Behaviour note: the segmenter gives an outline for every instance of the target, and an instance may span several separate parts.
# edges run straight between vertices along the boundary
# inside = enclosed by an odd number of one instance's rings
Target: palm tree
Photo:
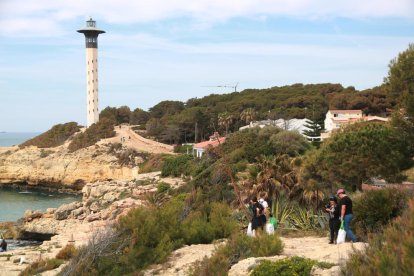
[[[227,136],[228,132],[229,127],[233,120],[233,116],[229,113],[227,112],[223,112],[218,115],[218,124],[221,126],[225,127]]]
[[[320,184],[316,181],[312,179],[306,183],[306,184],[303,189],[303,198],[307,203],[311,204],[315,201],[315,210],[317,210],[319,206],[319,203],[322,202],[325,197],[325,193],[323,192]]]
[[[246,122],[246,124],[248,124],[252,121],[253,121],[256,114],[255,110],[252,108],[248,108],[244,110],[243,110],[241,114],[240,115],[240,119]]]
[[[258,160],[259,172],[256,179],[256,184],[251,192],[256,193],[260,191],[266,191],[271,198],[281,193],[285,193],[289,197],[293,196],[299,190],[297,172],[297,158],[290,158],[288,155],[284,154],[283,155],[273,156],[261,156]]]

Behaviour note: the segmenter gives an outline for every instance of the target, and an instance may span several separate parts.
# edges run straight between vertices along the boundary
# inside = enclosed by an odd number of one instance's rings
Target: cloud
[[[358,19],[375,18],[400,18],[414,20],[414,0],[367,0],[363,1],[357,0],[264,0],[260,1],[254,0],[160,0],[108,0],[104,1],[98,0],[63,0],[59,1],[53,0],[3,0],[0,4],[0,35],[9,36],[18,33],[29,35],[38,34],[48,35],[46,34],[57,35],[65,22],[90,16],[111,24],[124,24],[145,23],[183,18],[189,19],[194,26],[209,26],[235,18],[246,17],[261,20],[274,16],[292,17],[311,20],[338,17]]]

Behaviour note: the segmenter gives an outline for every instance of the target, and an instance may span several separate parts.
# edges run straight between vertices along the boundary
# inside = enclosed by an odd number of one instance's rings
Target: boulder
[[[96,212],[100,210],[100,207],[98,202],[96,201],[92,203],[89,208],[91,211]]]
[[[72,211],[82,206],[82,203],[78,202],[71,202],[73,203],[65,204],[56,209],[55,213],[54,214],[54,218],[57,220],[62,220],[68,218]]]
[[[96,221],[94,220],[99,220],[101,217],[99,213],[95,214],[91,214],[86,217],[86,220],[89,222]]]
[[[80,215],[84,213],[86,208],[85,207],[82,207],[78,208],[72,211],[71,214],[74,218],[76,218]]]
[[[334,266],[329,269],[324,269],[314,266],[311,271],[310,274],[310,275],[315,276],[328,276],[341,275],[341,271],[340,266]]]
[[[55,212],[57,208],[47,208],[46,211],[47,214],[54,214],[54,212]]]

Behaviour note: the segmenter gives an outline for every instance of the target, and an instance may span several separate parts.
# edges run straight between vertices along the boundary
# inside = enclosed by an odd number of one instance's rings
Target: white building
[[[351,121],[349,120],[355,120],[362,119],[363,115],[361,110],[329,110],[326,114],[325,121],[324,120],[325,131],[326,133],[330,133],[335,129],[339,129],[342,125],[347,124]]]
[[[218,133],[215,133],[211,136],[210,136],[208,141],[204,141],[193,145],[193,152],[196,157],[201,158],[207,149],[216,147],[225,142],[226,138],[227,137],[219,137]]]
[[[328,110],[324,123],[325,125],[325,132],[320,134],[322,140],[330,137],[333,131],[340,128],[345,125],[352,123],[365,121],[376,122],[387,122],[389,118],[378,117],[380,116],[364,116],[362,110]]]
[[[293,119],[287,120],[283,119],[273,120],[251,121],[249,125],[245,126],[239,128],[240,131],[245,129],[257,127],[263,128],[267,126],[273,126],[278,127],[285,130],[294,131],[298,131],[302,136],[304,132],[311,129],[306,126],[307,125],[311,122],[311,120],[304,118],[306,119]]]

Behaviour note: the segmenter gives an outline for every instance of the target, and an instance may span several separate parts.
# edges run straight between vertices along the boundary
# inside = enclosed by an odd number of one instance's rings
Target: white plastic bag
[[[247,230],[247,236],[254,237],[254,233],[252,229],[252,223],[249,223]]]
[[[266,226],[266,233],[269,235],[273,235],[275,231],[274,228],[273,224],[269,223],[267,223]]]
[[[342,220],[341,225],[338,233],[337,240],[337,244],[340,244],[345,242],[346,235],[346,231],[344,229],[344,223]]]

